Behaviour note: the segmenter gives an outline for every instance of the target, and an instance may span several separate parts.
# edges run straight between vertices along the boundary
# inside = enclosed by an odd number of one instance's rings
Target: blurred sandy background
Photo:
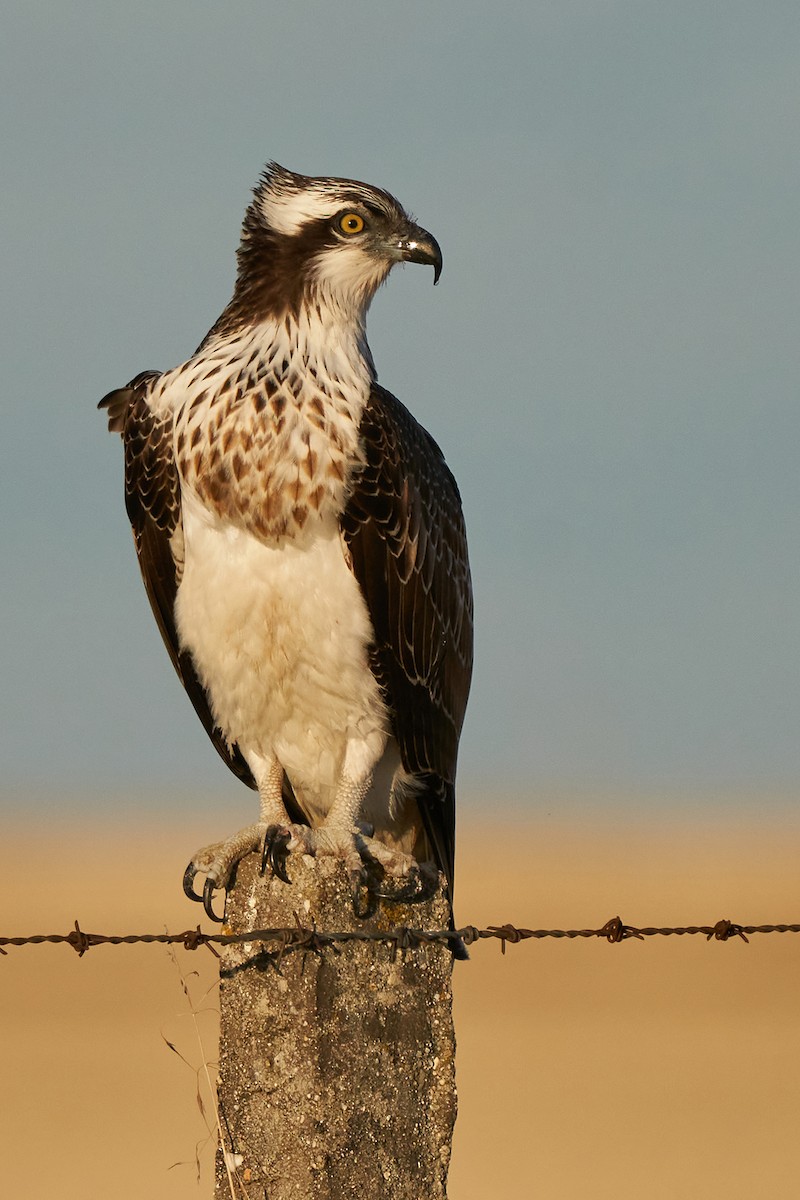
[[[463,494],[476,590],[477,664],[459,770],[462,783],[494,780],[490,813],[468,803],[461,812],[457,917],[463,922],[588,927],[618,914],[632,924],[800,921],[799,541],[800,243],[800,4],[599,3],[595,0],[511,0],[498,4],[238,1],[5,0],[0,45],[0,276],[3,439],[0,616],[0,934],[67,931],[77,916],[86,930],[125,933],[187,928],[199,919],[179,888],[189,852],[252,818],[252,800],[216,759],[165,655],[139,581],[122,499],[122,456],[94,404],[144,367],[169,367],[193,350],[230,295],[241,215],[262,164],[271,157],[298,171],[364,178],[395,191],[442,243],[446,268],[439,288],[418,271],[397,272],[370,312],[370,341],[381,376],[441,442]],[[800,1196],[800,935],[710,945],[697,938],[622,943],[481,944],[456,974],[459,1104],[450,1200],[794,1199]],[[212,1141],[201,1147],[201,1185],[191,1164],[205,1134],[193,1071],[165,1046],[166,1036],[198,1067],[200,1054],[177,969],[163,948],[41,946],[0,956],[0,1200],[210,1200]],[[197,997],[208,1054],[213,1055],[214,960],[207,951],[178,956]],[[613,797],[541,796],[551,780],[620,790]],[[539,795],[516,810],[506,790],[515,784]],[[165,792],[161,805],[133,799],[156,784]],[[731,797],[732,780],[758,797]]]
[[[459,1113],[450,1180],[450,1200],[508,1196],[606,1200],[634,1197],[790,1198],[800,1194],[800,1021],[800,937],[786,934],[708,945],[703,938],[657,939],[614,946],[596,942],[545,941],[510,947],[504,958],[497,943],[481,943],[456,971]],[[212,1145],[197,1107],[195,1073],[165,1046],[167,1037],[195,1067],[202,1059],[176,967],[162,947],[98,947],[81,959],[66,946],[12,948],[0,962],[0,1087],[4,1095],[0,1194],[20,1200],[57,1196],[62,1200],[184,1200],[211,1196]],[[773,808],[763,824],[735,809],[639,820],[632,810],[593,813],[558,799],[533,822],[496,806],[485,838],[475,809],[462,819],[458,914],[461,923],[514,923],[539,927],[595,927],[616,914],[632,924],[711,923],[724,916],[748,924],[798,920],[798,820]],[[67,932],[76,916],[85,930],[113,933],[178,930],[197,923],[197,910],[180,895],[179,877],[188,850],[216,829],[208,814],[188,832],[148,815],[138,828],[87,820],[85,824],[20,822],[4,834],[1,856],[4,896],[0,933]],[[177,954],[198,1006],[207,1055],[214,1058],[214,962],[208,952]],[[199,1186],[194,1161],[198,1143],[201,1169]]]

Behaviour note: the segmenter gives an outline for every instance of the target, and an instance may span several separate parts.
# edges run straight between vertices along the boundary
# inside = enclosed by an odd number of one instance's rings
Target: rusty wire
[[[518,944],[526,940],[552,938],[561,939],[596,938],[612,943],[658,936],[704,935],[707,941],[726,941],[736,937],[748,943],[750,935],[774,933],[800,933],[800,924],[743,925],[723,918],[714,924],[676,927],[636,927],[625,923],[617,916],[596,929],[538,929],[520,928],[511,924],[493,925],[484,928],[468,925],[456,930],[423,930],[401,925],[384,931],[324,931],[298,923],[293,927],[261,929],[238,933],[206,933],[198,927],[180,933],[134,934],[119,936],[85,932],[76,920],[74,930],[66,934],[40,934],[22,937],[0,937],[0,955],[7,955],[3,947],[62,943],[70,946],[81,956],[90,949],[100,945],[146,944],[181,945],[189,951],[206,946],[216,955],[215,946],[260,942],[272,944],[280,954],[289,950],[320,951],[325,947],[337,948],[341,944],[350,942],[386,944],[393,952],[416,949],[427,944],[451,943],[459,939],[468,946],[481,940],[498,939],[504,954],[508,944]]]

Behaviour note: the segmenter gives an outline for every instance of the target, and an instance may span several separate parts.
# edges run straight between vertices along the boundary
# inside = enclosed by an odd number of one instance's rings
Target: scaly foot
[[[287,861],[291,851],[315,856],[331,855],[343,858],[351,880],[354,912],[363,919],[375,910],[375,901],[382,899],[396,903],[421,901],[430,898],[439,886],[438,872],[432,864],[418,864],[413,857],[391,849],[372,835],[372,827],[363,822],[348,830],[324,824],[314,829],[301,825],[271,826],[266,831],[261,865],[262,875],[269,865],[278,877],[288,883]],[[393,886],[389,881],[398,881],[398,886]]]
[[[212,844],[202,848],[193,855],[184,873],[183,890],[189,899],[202,903],[205,911],[210,920],[221,923],[223,919],[215,914],[212,904],[213,892],[217,889],[227,889],[236,864],[248,853],[260,849],[269,828],[265,822],[259,822],[241,830],[223,842]],[[199,873],[206,876],[202,894],[194,891],[194,880]]]
[[[227,890],[236,865],[248,853],[261,850],[261,874],[268,868],[282,881],[290,883],[287,865],[289,853],[296,852],[313,856],[331,855],[343,858],[350,877],[354,912],[362,919],[372,914],[379,899],[394,903],[412,903],[429,899],[435,892],[439,884],[438,871],[430,864],[419,864],[412,856],[393,850],[371,835],[371,827],[362,822],[349,829],[323,825],[314,829],[304,825],[280,825],[258,822],[239,831],[227,840],[204,847],[193,855],[184,873],[183,888],[188,898],[202,904],[209,919],[220,924],[223,919],[213,909],[214,890]],[[199,873],[206,876],[201,895],[194,890],[194,881]]]

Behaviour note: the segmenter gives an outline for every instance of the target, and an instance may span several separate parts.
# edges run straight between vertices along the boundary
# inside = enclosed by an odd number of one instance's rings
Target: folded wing
[[[252,788],[255,784],[250,769],[236,746],[229,747],[214,722],[207,693],[197,678],[189,653],[180,649],[174,615],[176,594],[183,568],[183,533],[180,484],[174,459],[171,413],[158,415],[148,405],[148,394],[159,372],[143,372],[127,385],[108,394],[98,405],[109,412],[109,430],[122,433],[124,445],[126,510],[131,523],[140,569],[154,615],[173,664],[205,729],[221,756],[236,776]]]
[[[395,397],[375,384],[359,428],[366,460],[358,475],[342,521],[343,532],[376,634],[371,656],[373,669],[385,692],[405,772],[414,777],[421,818],[452,893],[454,867],[455,781],[458,744],[468,696],[472,666],[472,595],[465,530],[458,488],[435,441]]]

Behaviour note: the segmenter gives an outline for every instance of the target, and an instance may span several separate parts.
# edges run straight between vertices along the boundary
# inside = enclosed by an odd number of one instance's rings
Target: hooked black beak
[[[438,282],[442,269],[442,254],[438,243],[432,235],[421,227],[414,225],[409,225],[403,232],[396,245],[399,257],[405,261],[432,265],[434,269],[434,285]]]

